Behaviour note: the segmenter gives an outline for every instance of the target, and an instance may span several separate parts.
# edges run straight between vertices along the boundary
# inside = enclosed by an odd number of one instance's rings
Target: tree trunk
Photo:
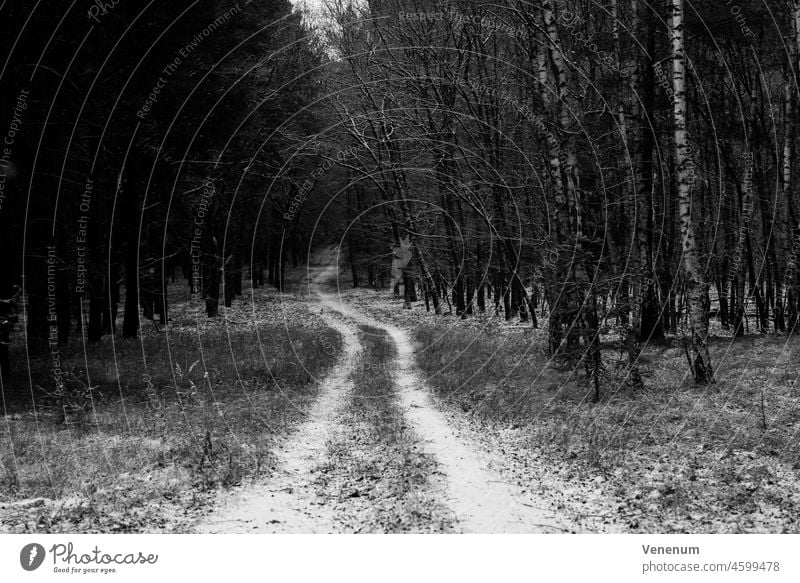
[[[95,275],[89,279],[89,314],[87,332],[87,340],[92,343],[101,341],[103,331],[103,315],[107,298],[104,293],[105,287],[103,284],[103,278]]]
[[[682,248],[683,270],[685,275],[690,324],[692,356],[691,367],[696,382],[702,385],[714,381],[712,364],[707,344],[708,336],[707,304],[708,288],[704,269],[700,262],[699,245],[696,235],[696,221],[699,217],[700,209],[692,209],[692,198],[694,193],[695,173],[687,129],[687,118],[685,80],[684,0],[670,0],[671,17],[670,24],[670,37],[672,64],[673,114],[675,149],[676,177]]]
[[[139,324],[139,284],[138,261],[138,229],[130,229],[135,234],[129,235],[128,242],[128,246],[126,250],[125,276],[125,304],[124,309],[122,334],[123,338],[136,338],[138,334]],[[136,223],[138,227],[138,221]]]

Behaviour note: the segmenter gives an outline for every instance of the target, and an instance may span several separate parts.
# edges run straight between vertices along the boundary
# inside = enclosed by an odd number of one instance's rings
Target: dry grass
[[[719,340],[711,346],[719,382],[709,387],[696,387],[688,376],[685,356],[680,349],[651,347],[644,351],[642,369],[647,387],[634,391],[626,387],[612,360],[618,355],[606,351],[607,374],[604,380],[604,398],[596,405],[588,403],[588,390],[582,371],[570,370],[549,361],[540,340],[525,332],[486,334],[467,329],[424,326],[416,329],[417,361],[441,400],[491,429],[513,430],[515,446],[541,452],[566,472],[601,483],[606,493],[620,499],[620,513],[631,530],[702,532],[800,531],[800,390],[797,383],[798,340],[764,336],[735,342]]]
[[[18,371],[5,386],[7,414],[0,423],[0,529],[12,532],[150,532],[179,530],[192,513],[204,506],[213,489],[239,483],[243,477],[270,471],[270,450],[298,419],[317,391],[314,379],[322,377],[335,360],[341,338],[308,313],[300,313],[297,324],[270,323],[253,328],[228,330],[220,325],[199,332],[188,330],[145,335],[141,341],[106,341],[86,349],[77,341],[60,348],[68,395],[55,399],[54,381],[46,375],[50,362],[42,356],[29,363],[34,385],[42,386],[47,392],[34,389],[32,409],[27,371]]]

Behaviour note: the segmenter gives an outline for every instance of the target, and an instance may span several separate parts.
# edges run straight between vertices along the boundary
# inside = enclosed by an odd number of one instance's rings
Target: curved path
[[[351,387],[350,376],[361,348],[356,331],[329,314],[323,314],[326,324],[341,333],[343,350],[338,363],[322,383],[317,400],[307,414],[307,418],[288,438],[286,443],[275,452],[277,462],[275,474],[257,485],[240,487],[225,495],[216,511],[195,526],[194,531],[200,533],[328,533],[338,531],[331,506],[317,496],[313,485],[314,469],[326,461],[326,442],[338,426],[338,413]],[[319,269],[314,282],[329,278],[329,269]]]
[[[457,520],[459,531],[475,533],[526,533],[571,530],[543,501],[534,500],[503,480],[491,467],[487,455],[456,431],[432,400],[413,363],[413,347],[406,331],[362,314],[342,303],[337,297],[322,290],[322,284],[336,277],[338,272],[334,265],[310,267],[312,287],[327,323],[342,335],[344,349],[340,361],[323,383],[319,396],[307,419],[276,453],[280,462],[276,473],[265,484],[241,489],[227,499],[219,510],[198,526],[197,532],[338,532],[332,505],[318,499],[312,484],[314,467],[326,462],[325,441],[339,428],[338,413],[352,386],[350,375],[356,365],[360,347],[354,324],[366,325],[384,330],[390,335],[397,349],[394,379],[403,413],[419,438],[424,450],[437,461],[445,478],[446,499],[443,503],[452,510]]]
[[[397,355],[395,379],[405,416],[421,439],[426,451],[434,456],[442,468],[447,484],[447,499],[445,503],[454,513],[462,531],[474,533],[523,533],[560,531],[568,529],[554,512],[545,509],[546,504],[532,500],[502,479],[500,475],[490,469],[488,457],[466,439],[460,436],[442,413],[432,402],[429,389],[423,383],[413,364],[413,347],[407,333],[398,327],[375,320],[349,308],[332,295],[320,294],[322,304],[355,322],[384,330],[390,335],[396,345]]]

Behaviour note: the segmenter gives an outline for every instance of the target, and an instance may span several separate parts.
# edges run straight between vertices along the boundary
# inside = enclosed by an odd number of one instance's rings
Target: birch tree
[[[698,237],[696,233],[698,216],[693,211],[693,197],[696,179],[691,144],[687,129],[686,66],[684,23],[684,0],[670,0],[670,39],[672,70],[673,109],[672,113],[675,163],[675,185],[677,192],[682,254],[682,268],[685,279],[689,318],[691,355],[690,360],[691,371],[697,383],[702,384],[713,382],[713,370],[707,344],[708,336],[708,285],[705,274],[705,269],[700,260]]]

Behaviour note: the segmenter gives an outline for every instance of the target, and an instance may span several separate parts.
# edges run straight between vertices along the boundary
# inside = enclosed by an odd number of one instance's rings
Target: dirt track
[[[347,306],[335,296],[325,291],[325,283],[336,278],[338,271],[334,263],[309,268],[312,295],[328,324],[343,336],[343,351],[339,362],[322,384],[319,397],[306,419],[275,453],[279,461],[275,472],[268,480],[241,488],[224,496],[215,512],[196,525],[196,532],[306,533],[341,532],[332,502],[321,496],[314,485],[315,473],[326,461],[326,443],[341,427],[341,409],[353,387],[352,375],[362,350],[356,328],[365,325],[385,331],[396,346],[393,379],[405,419],[419,439],[422,449],[437,462],[441,476],[443,504],[451,510],[455,518],[455,531],[474,533],[504,533],[559,532],[575,530],[550,509],[547,502],[531,498],[503,480],[491,467],[489,457],[467,438],[461,435],[432,401],[414,366],[413,347],[406,332],[393,325],[373,319]]]

